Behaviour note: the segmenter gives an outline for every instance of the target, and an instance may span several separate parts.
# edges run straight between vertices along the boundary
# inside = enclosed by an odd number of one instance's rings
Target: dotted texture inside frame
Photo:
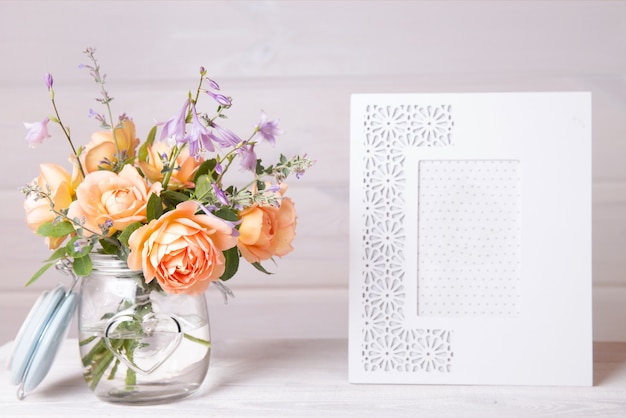
[[[475,316],[504,317],[514,316],[519,313],[519,285],[521,265],[520,236],[520,161],[510,160],[437,160],[419,162],[418,226],[418,316],[469,317]]]

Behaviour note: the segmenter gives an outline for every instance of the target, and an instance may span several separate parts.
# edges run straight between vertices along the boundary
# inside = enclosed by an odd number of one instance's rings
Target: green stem
[[[210,348],[211,346],[211,342],[209,341],[198,338],[186,333],[183,333],[184,338],[188,340],[193,342],[198,343],[206,347],[206,348]]]
[[[85,172],[79,159],[78,154],[72,141],[69,133],[62,121],[58,110],[56,104],[54,97],[52,97],[51,100],[56,117],[57,121],[69,143],[69,144],[76,159],[76,162],[83,177],[85,177]]]
[[[242,146],[243,142],[239,144],[227,153],[225,154],[221,160],[221,161],[228,160],[226,167],[223,167],[222,173],[217,177],[216,182],[217,186],[221,188],[222,186],[222,179],[226,173],[228,171],[234,160],[236,155],[236,151]]]
[[[90,385],[91,391],[95,389],[107,369],[111,363],[115,358],[112,352],[105,346],[104,350],[98,358],[94,358],[93,370],[92,370],[90,378]]]
[[[193,99],[191,104],[194,105],[198,102],[202,84],[203,83],[205,74],[201,73],[199,83],[196,91],[195,98]],[[191,106],[190,106],[187,112],[186,117],[186,121],[190,121],[191,119],[192,113]],[[189,96],[191,96],[191,94],[189,91]]]
[[[125,383],[127,387],[127,389],[131,389],[132,387],[136,385],[136,378],[137,376],[135,371],[130,368],[127,368]]]
[[[99,101],[104,104],[107,110],[109,120],[109,124],[111,128],[116,150],[117,162],[116,166],[112,167],[115,171],[119,171],[120,165],[122,162],[122,154],[119,145],[116,132],[116,127],[114,123],[110,104],[111,98],[105,88],[105,79],[100,74],[100,68],[94,54],[95,50],[87,49],[85,52],[93,64],[93,74],[94,79],[100,88],[102,99],[97,101]]]
[[[172,149],[168,164],[169,164],[168,170],[164,174],[163,178],[161,182],[163,187],[163,190],[167,190],[170,179],[173,172],[175,168],[176,162],[178,157],[184,148],[185,145],[179,148],[176,144]]]
[[[94,236],[99,237],[97,238],[104,237],[99,233],[94,231],[87,228],[83,225],[76,222],[65,214],[56,210],[55,208],[55,204],[52,198],[48,193],[46,197],[48,200],[51,208],[51,212],[52,212],[56,215],[66,220],[72,224],[90,233]]]

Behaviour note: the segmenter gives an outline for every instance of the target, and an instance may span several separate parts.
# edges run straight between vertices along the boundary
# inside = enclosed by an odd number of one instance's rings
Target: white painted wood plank
[[[269,289],[259,288],[253,289],[232,285],[231,289],[235,295],[226,305],[221,294],[216,288],[210,289],[206,295],[209,308],[212,336],[218,339],[271,339],[278,338],[309,339],[348,338],[348,291],[344,288],[289,288]],[[40,293],[38,290],[30,289],[25,291],[0,292],[0,316],[15,319],[3,322],[0,326],[0,345],[15,338],[21,324]],[[69,337],[77,337],[77,330],[75,322],[70,328]]]
[[[230,282],[237,286],[262,287],[308,287],[347,286],[348,268],[348,223],[347,194],[345,190],[331,187],[322,189],[307,187],[303,179],[301,184],[292,186],[288,194],[294,199],[298,216],[298,222],[293,252],[282,258],[278,258],[275,265],[271,261],[264,263],[267,269],[275,274],[268,276],[251,267],[246,263],[241,263],[240,271]],[[0,292],[22,289],[24,285],[50,254],[44,243],[43,238],[37,236],[29,230],[24,222],[24,215],[22,205],[23,198],[16,190],[0,192],[0,198],[5,208],[0,213],[0,230],[4,231],[4,237],[0,242],[0,273],[4,279],[0,281]],[[69,279],[56,271],[50,270],[33,285],[33,289],[46,289],[54,286],[59,282],[68,283]]]
[[[275,338],[310,339],[348,338],[348,289],[343,287],[328,288],[248,287],[234,284],[230,285],[236,296],[225,306],[219,292],[211,288],[207,294],[211,319],[211,328],[214,337],[220,339],[242,339]],[[594,342],[626,342],[626,331],[623,325],[626,314],[626,287],[598,287],[594,289],[593,302],[593,310]],[[0,344],[13,339],[33,303],[40,294],[39,290],[30,289],[18,291],[4,291],[0,293],[0,317],[11,318],[0,325]],[[75,323],[70,329],[70,336],[76,337],[76,328]]]
[[[0,55],[6,59],[5,66],[17,80],[31,80],[40,62],[74,62],[87,42],[103,49],[102,59],[112,63],[111,73],[127,73],[129,78],[157,80],[170,77],[173,72],[184,72],[197,65],[196,56],[212,57],[217,75],[234,74],[239,76],[346,75],[380,74],[493,73],[504,71],[540,72],[595,72],[621,67],[624,58],[615,49],[626,36],[626,30],[621,19],[626,12],[623,2],[567,1],[538,2],[424,1],[307,1],[287,2],[247,1],[227,2],[161,1],[157,2],[133,1],[106,3],[106,7],[90,2],[3,1],[0,22],[3,38],[14,41],[0,44]],[[112,59],[121,52],[127,59]],[[132,63],[130,72],[124,67]]]
[[[281,136],[276,149],[259,147],[260,156],[268,156],[280,152],[287,154],[307,153],[319,163],[306,175],[306,182],[324,184],[346,183],[348,179],[350,97],[352,93],[364,92],[501,91],[566,90],[589,90],[593,96],[593,178],[599,181],[626,181],[626,166],[621,163],[626,153],[626,141],[619,140],[626,135],[626,94],[622,94],[624,83],[611,76],[581,76],[573,79],[566,77],[505,77],[492,79],[488,76],[476,77],[417,77],[392,80],[383,76],[360,79],[315,79],[255,81],[255,82],[235,80],[221,84],[225,93],[231,95],[235,101],[225,125],[242,136],[249,135],[263,108],[271,118],[280,118],[285,135]],[[16,188],[35,177],[39,163],[54,161],[65,165],[70,151],[58,127],[50,125],[52,137],[34,150],[25,147],[23,122],[39,121],[52,112],[41,76],[36,76],[40,86],[27,88],[23,86],[3,90],[0,100],[0,136],[7,138],[5,151],[12,156],[0,168],[6,179],[1,188]],[[138,136],[144,139],[154,122],[166,120],[178,110],[188,90],[195,85],[195,67],[187,77],[178,81],[175,86],[155,86],[153,90],[147,90],[145,85],[123,84],[117,88],[112,78],[110,92],[116,98],[112,103],[115,115],[126,113],[135,120]],[[98,124],[86,116],[90,107],[100,109],[94,99],[97,94],[91,83],[84,81],[74,85],[58,86],[56,96],[63,119],[71,127],[76,145],[86,145],[91,134],[98,129]],[[77,71],[71,79],[82,79],[86,75]],[[210,101],[204,101],[205,110],[210,111],[213,107]],[[45,67],[40,65],[40,72],[46,72]]]
[[[61,111],[82,144],[96,125],[85,116],[96,95],[93,83],[76,65],[84,61],[81,51],[86,45],[94,45],[109,79],[115,113],[127,112],[137,120],[139,136],[145,135],[153,121],[167,118],[178,109],[182,96],[195,84],[196,70],[203,64],[236,101],[229,121],[236,130],[246,130],[255,122],[261,107],[272,117],[279,117],[286,133],[278,150],[288,153],[308,152],[319,164],[290,189],[300,216],[295,252],[281,261],[275,276],[264,277],[247,270],[232,284],[243,289],[258,288],[347,286],[349,115],[349,94],[365,92],[423,92],[587,90],[593,93],[594,237],[594,285],[626,285],[626,259],[622,254],[626,244],[626,164],[626,117],[625,64],[626,2],[523,2],[437,1],[409,2],[368,1],[230,2],[159,1],[93,2],[1,1],[0,6],[0,133],[3,143],[0,225],[3,235],[0,246],[0,292],[20,291],[25,280],[47,254],[39,239],[25,229],[18,187],[35,176],[38,164],[45,161],[65,162],[68,152],[60,134],[34,151],[25,148],[22,121],[33,121],[51,112],[41,75],[53,72]],[[600,335],[617,335],[615,329],[626,318],[617,296],[601,310]],[[49,288],[63,277],[46,277],[32,289]],[[196,25],[191,17],[200,16],[205,25]]]
[[[157,406],[127,407],[99,402],[89,392],[80,374],[76,340],[67,340],[49,375],[39,388],[22,402],[16,400],[13,388],[8,385],[8,372],[0,370],[0,402],[3,406],[3,416],[49,416],[51,409],[56,414],[66,416],[143,416],[158,417],[206,415],[226,416],[389,417],[404,416],[505,418],[510,417],[595,417],[614,418],[623,417],[626,410],[626,345],[596,345],[596,388],[453,386],[399,385],[352,385],[347,382],[347,342],[341,339],[320,340],[260,339],[214,340],[211,365],[208,376],[198,395],[182,402]],[[0,361],[4,362],[9,355],[11,345],[0,346]]]
[[[238,283],[242,281],[249,285],[274,286],[278,285],[297,286],[347,286],[348,267],[347,262],[348,252],[349,214],[347,185],[323,186],[314,187],[308,184],[306,177],[290,187],[289,194],[295,201],[299,219],[293,253],[279,260],[275,268],[271,263],[267,266],[277,274],[268,278],[253,270],[246,269],[233,280]],[[595,285],[626,285],[626,259],[623,255],[623,250],[626,246],[626,222],[623,215],[626,211],[623,193],[626,187],[620,184],[614,185],[597,182],[594,188],[593,228],[593,269]],[[4,260],[0,268],[5,278],[0,284],[0,290],[19,289],[49,254],[42,239],[32,234],[23,221],[22,197],[16,190],[0,192],[0,198],[5,208],[0,214],[0,226],[6,235],[0,242],[0,259]],[[37,288],[48,285],[52,282],[44,276]]]

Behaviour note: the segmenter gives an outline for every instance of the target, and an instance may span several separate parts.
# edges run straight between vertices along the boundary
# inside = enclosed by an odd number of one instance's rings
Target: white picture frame
[[[536,93],[354,94],[351,101],[349,378],[352,383],[571,385],[593,385],[591,225],[591,94],[586,92]]]

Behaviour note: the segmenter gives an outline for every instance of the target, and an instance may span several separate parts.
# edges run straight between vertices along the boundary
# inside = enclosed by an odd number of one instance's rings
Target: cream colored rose
[[[281,198],[280,207],[270,206],[253,206],[243,211],[238,215],[241,220],[239,231],[238,247],[242,255],[247,261],[252,263],[270,259],[274,256],[284,256],[293,250],[292,243],[295,236],[296,218],[294,203],[288,198]]]
[[[68,208],[73,200],[74,196],[74,190],[72,186],[72,177],[62,166],[55,164],[43,164],[39,166],[40,174],[33,182],[45,193],[49,190],[51,199],[54,206],[54,210],[60,211]],[[43,224],[54,220],[57,216],[53,211],[51,203],[48,199],[44,198],[35,199],[35,195],[31,195],[25,200],[24,205],[26,216],[26,222],[30,229],[35,232]],[[46,237],[46,243],[50,249],[56,249],[67,237],[52,238]]]
[[[207,289],[211,281],[219,280],[225,270],[225,258],[222,252],[236,245],[236,237],[232,237],[232,228],[221,219],[211,215],[195,214],[198,208],[197,203],[186,201],[181,203],[173,210],[134,231],[129,240],[130,254],[128,258],[128,266],[134,270],[142,270],[147,283],[156,278],[162,289],[168,293],[199,294]]]
[[[101,225],[110,224],[109,235],[121,230],[132,223],[146,221],[146,207],[150,193],[160,193],[161,189],[160,183],[155,183],[151,188],[132,165],[126,165],[119,174],[107,170],[97,171],[87,174],[83,181],[76,190],[76,200],[69,207],[68,216],[72,219],[77,218],[83,222],[84,219],[85,235],[89,236],[95,233],[102,233]]]
[[[197,169],[203,161],[191,158],[186,147],[176,159],[176,166],[173,171],[168,185],[168,189],[178,189],[186,187],[193,187],[192,181]],[[137,164],[152,183],[162,181],[164,165],[161,156],[165,155],[168,159],[171,152],[171,147],[165,142],[156,142],[151,146],[147,146],[148,155],[146,161],[139,161]]]
[[[118,157],[116,147],[116,140],[124,161],[128,158],[136,155],[136,149],[139,143],[139,139],[136,136],[135,126],[133,121],[127,119],[122,122],[122,127],[114,130],[115,134],[111,131],[102,131],[96,132],[91,136],[91,140],[85,147],[80,156],[80,160],[84,170],[85,174],[97,171],[101,169],[111,170],[112,166],[118,162]]]

